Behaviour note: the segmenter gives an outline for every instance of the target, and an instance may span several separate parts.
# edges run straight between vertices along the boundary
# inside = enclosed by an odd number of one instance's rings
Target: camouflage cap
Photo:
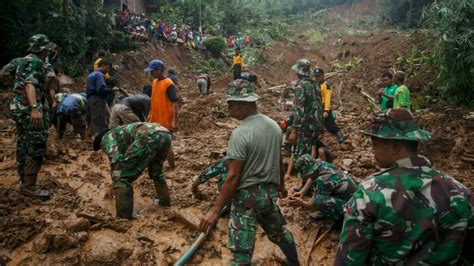
[[[231,101],[254,102],[260,99],[261,97],[255,93],[252,86],[250,82],[242,79],[232,80],[228,85],[228,88],[226,100],[227,102]]]
[[[310,76],[310,71],[311,63],[308,59],[302,58],[304,59],[299,59],[295,65],[293,65],[291,69],[296,73],[303,76]]]
[[[417,124],[411,112],[403,107],[399,109],[388,109],[374,113],[372,119],[372,128],[363,130],[364,134],[384,139],[415,141],[422,141],[429,140],[431,136],[430,132],[420,129]]]
[[[314,159],[310,154],[306,154],[302,156],[296,161],[295,167],[297,171],[301,174],[301,177],[306,177],[313,174],[318,174],[320,169],[322,165],[322,160],[318,159]]]
[[[28,51],[31,52],[40,52],[44,49],[52,49],[54,48],[54,44],[52,43],[46,35],[42,34],[37,34],[30,37],[29,42],[29,46]]]

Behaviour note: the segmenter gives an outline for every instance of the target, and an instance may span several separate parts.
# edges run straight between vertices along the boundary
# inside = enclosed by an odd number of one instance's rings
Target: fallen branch
[[[311,254],[314,249],[324,238],[332,229],[334,225],[335,224],[331,224],[331,226],[322,233],[314,243],[310,250],[309,249],[309,254]],[[309,266],[309,258],[312,256],[308,256],[307,266],[308,264]]]

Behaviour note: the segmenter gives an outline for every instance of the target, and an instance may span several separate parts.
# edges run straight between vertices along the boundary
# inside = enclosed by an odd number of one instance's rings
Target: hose
[[[209,230],[204,233],[202,231],[193,243],[179,258],[174,264],[174,266],[182,266],[186,264],[193,256],[198,249],[208,236],[210,230]],[[227,211],[228,210],[228,206],[227,205],[222,208],[222,209],[220,213],[221,215]]]

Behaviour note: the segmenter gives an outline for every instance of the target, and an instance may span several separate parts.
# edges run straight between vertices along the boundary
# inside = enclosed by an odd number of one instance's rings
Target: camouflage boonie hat
[[[301,177],[305,177],[313,174],[318,173],[322,165],[322,160],[318,159],[314,159],[310,154],[305,154],[298,159],[295,165],[296,170],[301,174]]]
[[[54,47],[54,45],[49,39],[46,35],[42,34],[37,34],[30,37],[29,41],[29,45],[30,45],[28,49],[29,52],[41,52],[42,49],[53,49]]]
[[[311,63],[308,59],[302,58],[304,59],[299,59],[295,65],[293,65],[291,69],[296,73],[303,76],[310,76],[310,71]]]
[[[242,79],[238,79],[233,81],[232,81],[228,84],[228,88],[226,100],[227,102],[231,101],[254,102],[260,99],[261,97],[255,93],[250,82]]]
[[[363,130],[364,134],[384,139],[415,141],[425,141],[431,139],[431,133],[427,131],[420,129],[416,123],[412,114],[410,111],[404,108],[398,109],[388,109],[374,113],[372,119],[372,128]]]

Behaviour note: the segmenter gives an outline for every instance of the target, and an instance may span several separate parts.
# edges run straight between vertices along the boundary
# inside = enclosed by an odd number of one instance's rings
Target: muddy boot
[[[154,180],[153,181],[154,183],[157,196],[155,200],[159,205],[164,206],[170,206],[170,196],[168,187],[166,183],[166,181]]]
[[[341,144],[345,142],[345,138],[344,135],[342,131],[338,131],[336,135],[338,142]]]
[[[50,196],[49,192],[45,191],[36,190],[35,186],[36,184],[37,175],[35,174],[29,174],[27,175],[26,175],[22,178],[20,186],[19,193],[24,196],[35,198],[42,200],[47,200],[51,197]]]
[[[118,218],[122,218],[130,220],[133,218],[133,189],[130,185],[125,188],[114,188],[114,192],[116,201],[116,215]]]
[[[281,250],[284,254],[286,256],[285,263],[284,265],[293,266],[299,265],[298,255],[295,243],[294,242],[292,243],[279,245],[279,246]]]

